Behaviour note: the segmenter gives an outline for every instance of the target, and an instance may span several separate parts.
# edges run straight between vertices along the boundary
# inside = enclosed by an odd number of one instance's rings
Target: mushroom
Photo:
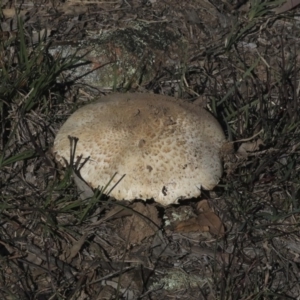
[[[217,185],[222,174],[221,148],[225,141],[223,130],[215,118],[206,110],[189,102],[162,95],[150,94],[128,93],[126,94],[112,94],[101,98],[97,101],[84,106],[71,115],[58,132],[54,142],[54,148],[55,158],[62,163],[66,161],[70,164],[70,142],[67,136],[78,137],[75,156],[86,159],[80,170],[81,177],[93,188],[105,186],[109,183],[105,192],[111,190],[109,195],[118,200],[153,199],[163,205],[175,204],[180,199],[188,199],[199,196],[202,188],[210,191]]]

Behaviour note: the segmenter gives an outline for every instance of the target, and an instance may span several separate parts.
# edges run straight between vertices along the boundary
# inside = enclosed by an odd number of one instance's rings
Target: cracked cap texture
[[[64,158],[70,163],[70,143],[68,136],[77,137],[78,141],[74,160],[82,155],[83,160],[90,157],[80,170],[80,174],[85,181],[94,188],[106,186],[116,172],[116,175],[107,188],[106,193],[125,175],[109,194],[118,200],[148,199],[152,198],[163,205],[175,203],[180,199],[186,199],[199,196],[202,188],[209,190],[216,186],[222,174],[222,164],[220,156],[220,151],[225,139],[223,131],[216,119],[208,112],[202,108],[193,104],[167,96],[151,94],[128,93],[126,94],[113,94],[101,98],[97,101],[84,106],[71,115],[59,131],[54,142],[54,151],[56,159],[64,164]]]

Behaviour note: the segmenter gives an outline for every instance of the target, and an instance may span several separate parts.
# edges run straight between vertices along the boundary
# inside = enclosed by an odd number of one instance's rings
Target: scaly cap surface
[[[68,162],[70,158],[70,144],[68,136],[79,138],[76,149],[76,156],[91,157],[80,171],[82,178],[94,188],[105,186],[116,172],[117,174],[109,186],[107,191],[116,184],[123,175],[126,175],[112,191],[110,195],[118,200],[148,199],[152,198],[163,205],[175,203],[180,199],[196,197],[200,195],[202,187],[209,190],[216,186],[222,174],[222,164],[220,156],[220,150],[225,140],[223,131],[216,119],[207,111],[190,103],[167,96],[152,94],[126,93],[128,94],[113,94],[106,96],[95,102],[84,106],[71,115],[59,131],[54,142],[54,151],[57,160],[63,162],[64,157]]]

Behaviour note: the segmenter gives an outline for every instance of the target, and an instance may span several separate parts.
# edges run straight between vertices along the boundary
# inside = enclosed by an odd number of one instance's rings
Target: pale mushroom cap
[[[63,157],[69,162],[70,154],[70,143],[68,136],[77,137],[76,157],[82,155],[83,159],[90,157],[80,171],[82,178],[94,188],[106,186],[116,172],[117,174],[107,188],[107,192],[116,184],[123,175],[126,175],[111,192],[110,195],[118,200],[148,199],[152,198],[163,205],[175,203],[180,199],[196,197],[201,194],[200,187],[209,190],[216,186],[222,174],[222,164],[220,156],[220,150],[225,140],[223,131],[216,119],[208,112],[200,107],[187,102],[163,95],[128,93],[130,94],[111,94],[91,104],[84,106],[71,115],[59,131],[54,142],[54,151],[57,160],[63,162]]]

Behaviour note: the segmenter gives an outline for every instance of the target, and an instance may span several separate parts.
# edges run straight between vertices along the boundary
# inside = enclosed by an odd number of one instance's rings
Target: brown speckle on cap
[[[131,93],[127,94],[112,94],[90,104],[84,106],[71,115],[59,131],[54,142],[54,152],[58,161],[64,163],[63,159],[70,160],[70,145],[68,136],[78,137],[76,156],[82,156],[83,160],[90,157],[80,170],[81,176],[94,187],[106,186],[116,172],[117,174],[108,187],[107,192],[126,174],[110,194],[118,200],[148,199],[152,198],[156,201],[164,205],[175,203],[180,199],[195,197],[199,196],[201,192],[200,187],[211,190],[217,184],[222,174],[222,165],[220,155],[220,150],[225,140],[224,134],[217,120],[206,110],[183,100],[161,95]]]

